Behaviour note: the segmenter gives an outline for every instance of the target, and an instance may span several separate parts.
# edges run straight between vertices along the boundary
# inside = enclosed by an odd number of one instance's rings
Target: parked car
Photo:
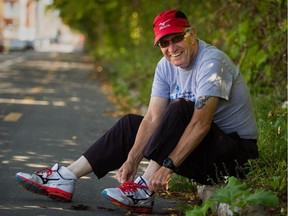
[[[25,50],[34,50],[34,41],[26,40],[25,43]]]
[[[11,51],[20,51],[33,50],[34,48],[34,42],[32,41],[24,40],[14,39],[10,39],[9,42],[8,50]]]

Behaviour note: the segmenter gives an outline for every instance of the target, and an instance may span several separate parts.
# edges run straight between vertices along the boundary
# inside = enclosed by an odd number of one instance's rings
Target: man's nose
[[[176,44],[171,41],[169,41],[168,50],[171,54],[171,51],[173,53],[176,49]]]

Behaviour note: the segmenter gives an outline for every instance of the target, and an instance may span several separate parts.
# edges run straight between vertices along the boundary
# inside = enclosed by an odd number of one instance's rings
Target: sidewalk
[[[19,171],[31,173],[43,167],[50,167],[58,162],[65,167],[79,157],[95,140],[115,123],[119,119],[106,114],[115,109],[114,105],[108,102],[100,89],[100,83],[89,78],[89,73],[93,72],[93,63],[79,53],[75,55],[68,54],[54,55],[47,53],[42,53],[30,55],[22,53],[26,61],[10,64],[4,70],[0,71],[0,171],[0,214],[8,216],[45,215],[50,216],[95,215],[128,215],[125,210],[110,203],[100,194],[104,188],[118,186],[114,172],[109,173],[105,178],[98,180],[96,176],[91,174],[78,180],[72,203],[66,203],[56,202],[45,197],[29,193],[18,185],[15,179],[15,174]],[[176,200],[166,200],[156,197],[153,215],[171,215],[177,204]],[[17,114],[19,118],[15,118],[7,122],[7,116]]]

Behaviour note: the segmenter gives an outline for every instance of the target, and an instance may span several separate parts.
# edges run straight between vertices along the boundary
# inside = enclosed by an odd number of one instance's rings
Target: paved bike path
[[[81,54],[39,53],[30,52],[14,58],[18,61],[13,62],[13,58],[9,57],[9,63],[4,64],[4,58],[1,58],[0,67],[0,192],[0,215],[14,216],[19,215],[24,216],[39,215],[56,216],[75,215],[79,216],[94,215],[130,215],[125,210],[111,204],[100,194],[104,188],[118,186],[115,176],[115,172],[111,172],[105,177],[99,180],[95,175],[91,174],[78,180],[72,202],[66,203],[56,202],[44,196],[35,195],[21,188],[17,183],[15,179],[16,172],[21,171],[31,173],[43,167],[50,167],[58,162],[62,165],[68,165],[80,156],[94,141],[117,121],[119,117],[112,117],[108,113],[115,110],[115,106],[108,102],[99,82],[91,79],[89,75],[95,71],[95,65],[91,59]],[[175,200],[169,200],[156,197],[153,215],[171,215],[177,204]],[[110,161],[103,161],[104,164]]]

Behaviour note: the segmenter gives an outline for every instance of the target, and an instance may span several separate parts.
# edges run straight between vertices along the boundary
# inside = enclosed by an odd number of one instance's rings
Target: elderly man
[[[250,159],[258,158],[257,137],[257,128],[249,92],[240,72],[233,62],[221,51],[196,37],[196,30],[191,26],[184,13],[178,10],[166,10],[155,17],[153,26],[155,35],[154,44],[159,47],[164,56],[157,65],[153,82],[151,97],[147,113],[143,116],[129,114],[123,117],[108,131],[93,144],[82,156],[68,167],[60,167],[56,163],[51,169],[39,171],[32,175],[20,172],[16,174],[17,181],[26,189],[37,194],[43,194],[57,200],[71,201],[76,179],[93,171],[98,178],[102,178],[110,171],[118,169],[117,176],[120,186],[103,190],[102,194],[113,203],[135,212],[148,213],[152,212],[156,192],[166,190],[172,174],[176,173],[196,181],[202,184],[212,184],[223,181],[224,176],[231,176],[244,177],[246,172],[243,165]],[[138,166],[143,158],[149,159],[149,164],[143,175],[135,178]]]

